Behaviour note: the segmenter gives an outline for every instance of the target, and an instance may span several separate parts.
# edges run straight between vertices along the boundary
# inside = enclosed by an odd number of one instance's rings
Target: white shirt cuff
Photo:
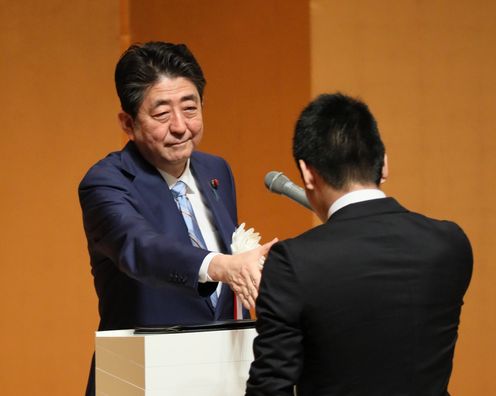
[[[208,274],[208,271],[211,260],[217,255],[221,254],[220,253],[214,252],[209,252],[211,253],[207,254],[202,262],[199,272],[199,283],[214,282],[210,277]]]

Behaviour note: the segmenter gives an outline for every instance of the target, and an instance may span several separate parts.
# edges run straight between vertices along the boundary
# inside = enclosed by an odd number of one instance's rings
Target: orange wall
[[[96,301],[91,278],[76,191],[78,182],[88,167],[103,155],[122,146],[123,139],[116,122],[118,106],[113,87],[113,68],[123,46],[129,41],[156,39],[187,42],[200,60],[207,77],[204,150],[220,154],[230,161],[237,179],[240,219],[260,230],[265,238],[291,236],[311,226],[311,214],[284,198],[266,192],[262,178],[268,170],[279,169],[299,180],[290,153],[292,128],[297,115],[312,93],[338,89],[364,97],[377,116],[389,152],[392,174],[386,190],[412,209],[437,217],[454,219],[464,227],[473,242],[476,260],[474,277],[464,308],[452,387],[454,395],[495,395],[494,366],[496,326],[492,232],[496,227],[492,199],[496,194],[492,177],[495,167],[491,112],[495,102],[494,26],[491,17],[496,9],[487,2],[410,1],[350,2],[311,1],[310,19],[308,1],[258,0],[248,2],[185,0],[169,0],[166,13],[162,1],[111,0],[82,2],[49,0],[42,2],[31,0],[20,2],[3,1],[0,7],[1,44],[0,75],[3,91],[0,100],[4,137],[0,145],[1,205],[0,251],[2,300],[0,384],[3,394],[77,395],[84,389],[97,321]]]
[[[86,382],[93,341],[93,332],[97,325],[96,298],[93,290],[77,195],[77,184],[90,163],[121,144],[115,115],[117,106],[113,91],[113,67],[119,52],[119,16],[118,1],[27,1],[2,1],[0,8],[0,59],[2,139],[0,145],[0,201],[1,205],[0,254],[1,326],[0,392],[4,395],[80,395]]]
[[[496,227],[496,184],[493,179],[496,168],[495,150],[496,146],[494,114],[496,100],[495,3],[483,1],[380,1],[376,2],[311,0],[311,34],[312,94],[340,90],[363,98],[377,117],[387,148],[391,175],[385,187],[387,193],[396,197],[409,208],[434,217],[452,219],[462,226],[471,240],[475,258],[473,279],[465,300],[450,390],[455,396],[496,395],[495,369],[496,343],[496,268],[493,264],[496,260],[494,231]]]

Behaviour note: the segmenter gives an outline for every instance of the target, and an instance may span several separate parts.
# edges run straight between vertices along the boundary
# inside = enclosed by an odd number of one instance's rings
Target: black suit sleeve
[[[251,396],[268,395],[272,396],[285,395],[292,395],[294,386],[297,382],[302,369],[303,359],[303,351],[301,321],[303,305],[302,293],[290,261],[289,255],[284,243],[277,243],[271,250],[264,267],[261,284],[256,306],[258,336],[254,342],[254,351],[255,359],[251,366],[246,395]]]

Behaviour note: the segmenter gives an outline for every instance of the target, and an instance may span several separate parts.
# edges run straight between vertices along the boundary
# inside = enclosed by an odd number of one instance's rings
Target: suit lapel
[[[210,184],[210,180],[214,179],[216,175],[211,175],[202,163],[192,156],[191,165],[191,169],[194,176],[195,180],[208,207],[211,211],[214,219],[216,229],[221,239],[224,254],[225,253],[231,253],[230,247],[232,236],[235,226],[230,217],[222,201],[222,197],[213,188]]]
[[[193,156],[191,158],[191,170],[195,178],[195,180],[208,207],[211,211],[214,219],[216,229],[220,237],[223,247],[222,251],[225,253],[231,253],[230,246],[235,225],[232,220],[223,202],[220,194],[210,185],[210,181],[218,175],[211,174],[201,161]],[[228,304],[232,305],[233,295],[228,285],[223,284],[215,311],[215,319],[217,319],[222,312],[225,305]]]
[[[186,242],[190,242],[187,228],[166,182],[154,167],[144,160],[133,143],[129,142],[123,150],[122,159],[122,169],[133,177],[133,184],[140,197],[141,204],[147,209],[146,217],[156,228],[160,232],[173,232],[176,238],[180,238]]]

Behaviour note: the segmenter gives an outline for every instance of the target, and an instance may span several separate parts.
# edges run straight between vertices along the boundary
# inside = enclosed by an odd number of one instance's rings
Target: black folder
[[[241,320],[231,320],[217,321],[198,324],[177,324],[169,325],[147,326],[140,326],[135,328],[134,334],[159,334],[182,333],[224,330],[236,330],[250,328],[254,328],[256,321],[251,319],[245,319]]]

